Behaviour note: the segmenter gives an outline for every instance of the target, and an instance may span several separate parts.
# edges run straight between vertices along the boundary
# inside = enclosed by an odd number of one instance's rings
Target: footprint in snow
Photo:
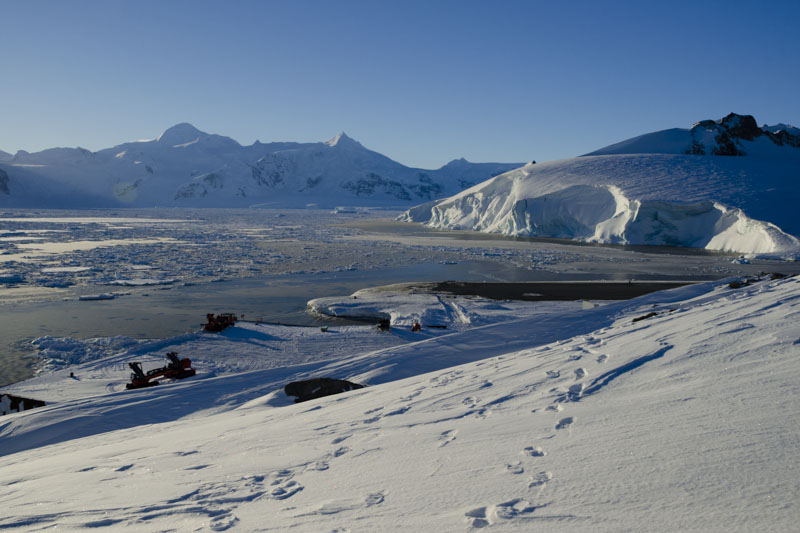
[[[565,417],[567,418],[563,418],[556,424],[555,428],[556,430],[560,430],[568,428],[573,424],[576,418],[577,417]]]
[[[416,390],[407,396],[401,398],[400,400],[403,401],[407,402],[412,400],[421,394],[422,390],[425,388],[421,388]]]
[[[463,404],[471,408],[475,407],[480,401],[479,399],[470,396],[468,397],[467,397],[462,400],[462,404]]]
[[[602,354],[596,358],[597,363],[602,364],[606,362],[608,360],[609,356],[605,354]]]
[[[442,432],[440,436],[438,446],[443,447],[447,445],[454,440],[455,440],[457,432],[456,430],[447,430],[449,431]]]
[[[270,490],[269,495],[272,499],[281,500],[287,499],[293,496],[304,488],[304,487],[292,479],[288,481],[282,481]]]
[[[551,371],[547,371],[546,374],[549,378],[554,379],[560,377],[560,373],[559,371],[555,371],[549,370]]]
[[[583,379],[587,374],[586,370],[583,368],[579,368],[575,370],[575,373],[576,379]]]
[[[519,516],[533,512],[535,509],[529,501],[521,499],[515,499],[497,505],[495,509],[495,513],[498,518],[507,520],[515,518]]]
[[[588,345],[594,345],[602,343],[602,341],[600,338],[589,336],[591,337],[584,337],[584,342]]]
[[[537,473],[529,478],[529,488],[544,488],[548,482],[552,480],[552,473],[547,471]]]
[[[499,520],[509,520],[522,517],[527,514],[532,513],[535,509],[529,501],[519,498],[491,506],[484,506],[473,509],[465,513],[468,524],[473,528],[484,528],[492,525]]]
[[[374,493],[370,493],[365,497],[364,502],[367,507],[369,507],[383,503],[385,496],[383,492],[376,492]]]
[[[487,527],[492,524],[489,520],[489,510],[486,506],[473,509],[465,513],[469,525],[474,528],[482,528]]]
[[[559,412],[563,410],[563,406],[562,406],[558,404],[554,404],[547,407],[546,410],[549,411]]]
[[[336,450],[332,454],[334,458],[339,457],[349,452],[350,448],[345,446],[341,447]]]
[[[190,492],[169,500],[160,505],[146,509],[147,515],[135,517],[142,522],[160,516],[182,513],[206,515],[209,519],[208,528],[214,531],[224,531],[234,526],[239,520],[234,513],[239,504],[254,502],[264,496],[285,499],[303,488],[300,485],[286,477],[285,472],[273,473],[275,477],[272,492],[277,495],[272,495],[264,484],[265,476],[258,475],[222,482],[205,483]],[[279,490],[284,492],[285,497],[280,497]]]
[[[569,401],[578,401],[581,397],[585,386],[582,382],[578,384],[575,384],[569,387],[567,395]]]
[[[403,406],[386,413],[385,416],[392,416],[401,415],[405,413],[411,409],[411,407],[409,406]]]
[[[548,454],[539,446],[528,446],[523,449],[520,453],[533,457],[542,457]]]
[[[328,470],[330,466],[328,462],[323,460],[319,460],[311,464],[309,467],[310,470],[319,471],[323,471]]]
[[[328,516],[355,510],[371,507],[382,504],[385,499],[385,494],[383,490],[378,492],[369,493],[362,499],[353,498],[349,499],[330,500],[319,503],[305,511],[294,516],[302,517],[305,516],[324,515]]]
[[[516,462],[514,463],[510,463],[505,465],[506,471],[512,474],[517,475],[524,473],[524,468],[520,462]]]

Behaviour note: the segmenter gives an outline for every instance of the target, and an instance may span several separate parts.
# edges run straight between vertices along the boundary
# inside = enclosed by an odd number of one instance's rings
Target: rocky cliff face
[[[686,150],[686,154],[742,156],[748,154],[740,141],[752,141],[763,137],[778,146],[800,147],[800,135],[794,134],[789,131],[793,129],[789,127],[772,132],[769,126],[759,127],[753,115],[740,115],[731,113],[718,121],[710,120],[704,120],[697,123],[690,129],[691,139],[691,146]]]

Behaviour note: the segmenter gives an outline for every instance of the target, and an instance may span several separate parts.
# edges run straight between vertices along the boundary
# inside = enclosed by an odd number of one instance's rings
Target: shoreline
[[[448,280],[448,281],[394,284],[370,288],[375,292],[403,292],[409,294],[445,294],[454,296],[479,297],[494,300],[546,301],[615,300],[626,300],[651,293],[703,282],[691,280],[681,281],[602,281],[586,280],[531,282],[472,282]]]

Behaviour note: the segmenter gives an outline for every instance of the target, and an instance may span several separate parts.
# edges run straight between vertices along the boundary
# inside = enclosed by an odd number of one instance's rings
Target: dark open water
[[[448,265],[433,263],[401,268],[378,269],[327,274],[289,275],[171,287],[165,290],[154,288],[109,300],[40,302],[0,305],[0,386],[32,377],[37,358],[28,341],[44,336],[83,338],[121,336],[140,338],[163,338],[199,329],[204,322],[206,313],[232,312],[249,319],[303,325],[329,324],[332,319],[315,318],[305,312],[306,302],[316,297],[348,295],[362,288],[402,282],[436,280],[493,281],[532,281],[564,278],[553,274],[500,265],[489,261]]]

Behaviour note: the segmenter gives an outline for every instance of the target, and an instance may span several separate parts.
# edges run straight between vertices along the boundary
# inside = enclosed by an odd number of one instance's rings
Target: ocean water
[[[170,287],[151,287],[109,300],[80,301],[76,300],[18,302],[0,306],[0,348],[0,386],[33,376],[38,360],[31,340],[45,336],[83,338],[122,336],[144,339],[167,337],[201,329],[207,313],[232,312],[245,319],[300,325],[316,325],[349,322],[345,320],[312,316],[305,311],[307,301],[315,297],[348,295],[362,288],[406,281],[421,281],[447,279],[463,279],[473,281],[487,281],[499,279],[526,281],[534,273],[521,269],[489,263],[430,263],[392,268],[319,274],[292,274]]]
[[[200,329],[207,313],[233,312],[248,319],[312,326],[325,320],[305,313],[306,301],[316,297],[348,295],[361,288],[413,281],[463,281],[678,280],[700,281],[765,271],[800,272],[800,263],[754,261],[751,265],[732,262],[732,256],[677,249],[582,245],[561,241],[510,238],[466,232],[447,232],[392,221],[394,213],[372,212],[341,214],[308,210],[156,210],[47,212],[18,210],[0,213],[0,386],[31,377],[38,361],[31,340],[45,336],[81,338],[121,336],[150,339],[167,337]],[[113,294],[115,299],[80,301],[79,296]]]

